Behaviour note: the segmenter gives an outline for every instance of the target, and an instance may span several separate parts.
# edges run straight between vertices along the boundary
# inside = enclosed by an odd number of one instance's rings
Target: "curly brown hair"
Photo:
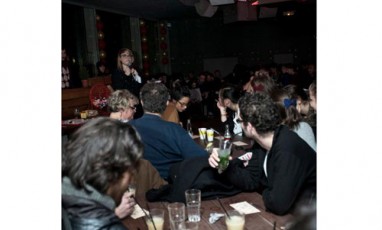
[[[261,135],[262,135],[275,130],[280,124],[280,115],[277,107],[270,97],[270,96],[265,93],[256,93],[252,94],[246,94],[239,99],[239,103],[240,115],[245,125],[248,121],[251,125],[255,127],[256,131]]]

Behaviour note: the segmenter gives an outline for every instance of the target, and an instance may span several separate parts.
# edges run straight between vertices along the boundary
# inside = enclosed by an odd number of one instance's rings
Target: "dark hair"
[[[288,91],[283,89],[277,89],[272,91],[271,96],[273,100],[277,106],[279,110],[281,118],[284,124],[288,126],[291,130],[298,128],[299,124],[302,119],[301,115],[298,111],[296,107],[297,99],[297,97],[289,95]]]
[[[86,191],[86,185],[90,185],[101,193],[106,193],[109,186],[120,180],[125,172],[134,170],[137,166],[139,160],[143,153],[143,145],[140,137],[138,133],[131,125],[106,117],[99,117],[89,121],[77,130],[73,135],[65,147],[62,157],[62,176],[66,176],[70,178],[71,182],[79,189],[84,188]]]
[[[188,87],[186,86],[181,86],[177,84],[176,83],[174,89],[170,92],[171,98],[177,101],[183,98],[184,97],[190,97],[190,91]]]
[[[222,99],[229,99],[233,102],[231,103],[237,104],[241,95],[239,90],[233,87],[225,87],[220,90],[219,95]]]
[[[163,113],[166,108],[167,104],[168,99],[169,100],[170,96],[168,90],[165,85],[161,83],[149,82],[148,82],[141,88],[140,92],[140,96],[142,103],[143,110],[146,112],[159,113]]]
[[[270,96],[264,93],[256,93],[252,94],[246,94],[240,98],[238,104],[239,104],[240,114],[245,125],[248,121],[251,125],[255,127],[257,132],[261,135],[273,131],[279,126],[280,122],[280,115],[277,107],[270,97]]]

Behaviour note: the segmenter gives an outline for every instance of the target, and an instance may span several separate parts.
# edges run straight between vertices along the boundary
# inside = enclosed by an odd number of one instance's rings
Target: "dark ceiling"
[[[206,2],[209,0],[61,0],[65,3],[82,6],[124,15],[146,19],[157,20],[171,20],[202,17],[196,10],[194,4],[202,1]],[[310,13],[313,7],[315,12],[316,6],[316,0],[259,0],[260,4],[259,6],[272,7],[277,7],[279,12],[288,9],[297,9],[301,12],[308,8]],[[231,8],[236,10],[236,1],[247,1],[245,0],[235,0],[235,3],[219,5],[216,14],[224,9]],[[227,0],[212,0],[215,2],[227,2]],[[255,0],[246,0],[250,2]]]

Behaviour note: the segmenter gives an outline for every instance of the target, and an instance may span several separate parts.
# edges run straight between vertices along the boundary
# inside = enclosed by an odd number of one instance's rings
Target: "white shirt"
[[[266,154],[263,166],[266,177],[267,177],[267,166],[266,168],[267,164],[267,160],[269,151],[267,151]]]
[[[238,114],[239,113],[235,112],[233,122],[234,122],[234,126],[233,133],[236,135],[242,136],[242,129],[240,124],[238,122],[237,124]]]

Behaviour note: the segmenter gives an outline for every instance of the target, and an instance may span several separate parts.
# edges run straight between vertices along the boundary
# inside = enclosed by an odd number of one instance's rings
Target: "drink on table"
[[[231,136],[229,129],[229,125],[227,125],[229,124],[225,125],[224,140],[229,140],[230,141],[232,137]]]
[[[146,223],[148,227],[148,230],[163,230],[164,218],[164,210],[160,209],[151,209],[149,214],[145,217]],[[155,228],[154,226],[155,224]]]
[[[187,202],[187,206],[188,220],[191,222],[199,222],[200,220],[200,203],[193,202],[189,202],[188,204]]]
[[[175,202],[173,203],[168,204],[168,209],[170,224],[171,230],[177,230],[181,229],[181,225],[184,221],[185,222],[185,203]]]
[[[227,227],[227,230],[242,230],[244,229],[245,221],[245,216],[239,212],[235,210],[230,210],[232,211],[228,211],[229,217],[226,214],[225,218],[225,222]]]
[[[163,229],[164,219],[159,217],[154,216],[153,219],[153,221],[147,219],[146,217],[146,223],[148,227],[148,230],[161,230]],[[153,223],[154,221],[155,227],[155,229]]]
[[[189,189],[185,191],[185,196],[187,207],[188,221],[193,222],[199,222],[200,220],[200,216],[201,196],[201,191],[197,189]]]

